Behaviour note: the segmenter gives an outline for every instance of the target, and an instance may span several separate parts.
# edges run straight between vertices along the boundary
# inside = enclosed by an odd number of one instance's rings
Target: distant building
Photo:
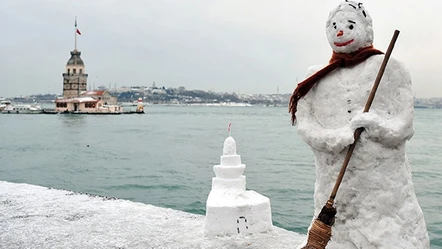
[[[106,86],[102,85],[100,86],[98,86],[97,89],[100,90],[108,90],[108,88]],[[95,89],[94,88],[94,90],[95,90]]]
[[[96,90],[94,91],[85,91],[80,93],[80,97],[90,97],[96,100],[103,100],[105,105],[113,105],[117,104],[117,97],[111,96],[111,94],[107,91],[109,90]]]
[[[75,49],[71,53],[71,57],[68,61],[66,65],[66,72],[62,74],[63,78],[63,98],[72,98],[79,97],[80,93],[87,90],[87,80],[88,74],[85,73],[85,66],[83,61],[80,56],[81,52]]]
[[[82,98],[60,98],[54,101],[56,106],[55,111],[58,112],[95,112],[98,107],[98,106],[102,106],[104,105],[104,101],[97,100],[92,98],[93,97],[84,97]]]
[[[81,58],[81,52],[77,50],[76,42],[78,30],[76,28],[75,39],[75,47],[73,51],[70,52],[71,56],[66,65],[66,71],[62,74],[63,78],[63,97],[55,100],[55,112],[92,113],[120,113],[123,111],[121,106],[116,105],[117,103],[117,98],[110,95],[110,93],[106,90],[87,91],[87,82],[88,74],[85,73],[85,66],[83,61]]]
[[[118,105],[107,105],[105,101],[100,99],[96,99],[92,97],[86,96],[75,98],[61,98],[54,101],[56,105],[55,110],[57,112],[63,112],[86,113],[122,113],[123,111],[122,107]]]
[[[60,98],[54,101],[56,105],[55,112],[82,112],[86,113],[107,112],[121,112],[122,108],[117,105],[117,98],[110,95],[110,93],[106,90],[99,90],[95,91],[84,91],[80,93],[79,97],[73,98]]]
[[[165,89],[160,89],[156,88],[158,89],[154,89],[150,92],[153,94],[162,95],[166,95],[167,93]]]

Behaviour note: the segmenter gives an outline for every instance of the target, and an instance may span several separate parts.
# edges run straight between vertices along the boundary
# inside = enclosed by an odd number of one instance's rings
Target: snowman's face
[[[344,9],[344,10],[337,11],[334,15],[330,16],[326,26],[327,37],[330,45],[335,52],[342,53],[349,53],[354,52],[362,48],[372,45],[373,39],[373,31],[370,23],[363,19],[364,17],[359,14],[358,12]]]

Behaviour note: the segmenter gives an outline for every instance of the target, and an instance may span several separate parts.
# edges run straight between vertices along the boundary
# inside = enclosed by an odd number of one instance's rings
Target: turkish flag
[[[81,33],[79,29],[76,29],[76,33],[80,35],[81,35]]]

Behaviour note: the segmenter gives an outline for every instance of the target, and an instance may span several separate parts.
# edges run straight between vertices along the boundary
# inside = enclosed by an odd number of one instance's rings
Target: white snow
[[[326,25],[326,32],[329,44],[333,50],[339,53],[350,53],[358,50],[358,49],[372,45],[374,36],[372,25],[372,20],[368,12],[364,7],[362,3],[351,1],[347,2],[343,2],[330,12]],[[352,42],[346,45],[338,45],[350,41],[353,40]],[[342,33],[338,34],[340,30]]]
[[[42,249],[51,248],[61,248],[65,249],[74,248],[128,248],[157,249],[196,249],[200,248],[225,249],[246,248],[257,249],[276,248],[280,249],[293,248],[301,243],[304,236],[275,227],[269,232],[247,235],[243,234],[221,237],[204,235],[204,216],[118,199],[112,199],[31,185],[12,183],[0,181],[0,248],[11,249],[34,248]]]
[[[241,156],[236,154],[236,141],[230,136],[224,140],[223,154],[220,158],[220,164],[213,167],[216,177],[212,177],[212,188],[207,199],[206,208],[205,235],[222,235],[249,234],[267,232],[273,229],[270,202],[269,198],[265,197],[254,191],[246,191],[246,177],[242,175],[247,165],[241,163]]]
[[[313,150],[316,160],[316,178],[314,200],[314,215],[318,214],[326,202],[331,192],[346,153],[346,149],[353,141],[353,131],[359,127],[366,127],[356,147],[336,198],[337,219],[332,229],[332,238],[327,247],[332,249],[379,248],[429,248],[429,239],[423,214],[415,195],[411,175],[411,169],[406,156],[406,141],[413,136],[413,99],[410,76],[404,65],[393,58],[390,59],[369,113],[361,113],[370,92],[384,56],[376,55],[355,66],[335,70],[319,81],[313,89],[298,102],[297,121],[297,130],[301,137]],[[332,44],[350,39],[356,39],[353,43],[363,45],[372,42],[372,35],[363,33],[371,29],[371,19],[364,17],[357,2],[350,1],[343,3],[331,13],[327,25],[327,35],[332,48],[337,52],[353,52],[356,48],[343,46],[337,51]],[[308,76],[323,67],[310,67]]]
[[[225,139],[223,147],[223,155],[237,155],[237,152],[236,141],[230,136]]]

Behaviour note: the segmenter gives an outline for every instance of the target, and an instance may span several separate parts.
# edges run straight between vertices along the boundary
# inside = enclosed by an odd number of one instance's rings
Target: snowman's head
[[[326,31],[328,40],[330,45],[335,52],[342,53],[349,53],[354,52],[362,48],[373,45],[373,37],[372,20],[368,13],[365,9],[362,4],[354,1],[344,1],[337,7],[330,12],[326,25]]]

